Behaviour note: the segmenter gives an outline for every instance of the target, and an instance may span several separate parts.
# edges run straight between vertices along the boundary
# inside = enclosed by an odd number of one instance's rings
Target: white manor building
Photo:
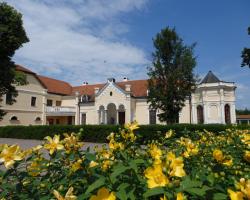
[[[147,80],[129,80],[125,77],[121,82],[116,82],[114,78],[109,78],[106,83],[98,84],[89,84],[85,82],[83,85],[74,87],[68,83],[63,81],[41,76],[21,66],[17,65],[16,70],[24,72],[27,76],[28,84],[23,86],[17,86],[18,96],[14,104],[10,106],[9,99],[9,95],[3,96],[0,105],[7,113],[0,122],[0,126],[11,125],[34,125],[57,124],[122,124],[136,120],[141,124],[153,124],[160,123],[157,117],[158,111],[151,110],[147,101]],[[185,105],[179,115],[179,123],[203,123],[207,124],[212,123],[218,123],[222,124],[231,123],[236,123],[235,104],[235,91],[236,87],[234,83],[219,80],[210,70],[205,77],[197,87],[196,91],[192,94],[191,98],[187,98]]]

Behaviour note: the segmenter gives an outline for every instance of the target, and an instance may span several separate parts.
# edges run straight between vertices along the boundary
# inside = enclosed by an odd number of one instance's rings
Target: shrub
[[[52,138],[47,136],[45,143],[39,146],[23,151],[16,145],[9,146],[5,145],[0,146],[0,160],[8,170],[0,171],[0,199],[56,199],[61,200],[88,199],[92,200],[101,199],[120,200],[133,199],[155,199],[182,200],[186,199],[199,200],[238,200],[249,199],[250,183],[250,130],[228,129],[221,134],[217,134],[207,131],[197,131],[195,139],[182,137],[177,139],[173,130],[168,131],[158,142],[152,142],[145,146],[140,146],[137,140],[137,124],[133,123],[126,126],[117,133],[111,133],[108,138],[109,142],[108,147],[95,148],[93,152],[81,149],[82,144],[78,139],[79,135],[68,133],[62,141],[57,134]]]
[[[87,142],[91,142],[102,143],[107,141],[106,138],[111,132],[118,132],[120,126],[116,125],[52,125],[50,126],[46,125],[43,126],[10,126],[0,127],[0,138],[32,139],[42,140],[47,136],[52,136],[56,134],[61,135],[64,133],[79,132],[79,130],[82,130],[82,139]],[[205,125],[189,124],[177,124],[175,125],[141,125],[139,129],[136,132],[138,136],[138,141],[142,144],[148,141],[155,140],[159,139],[163,135],[170,129],[174,130],[176,133],[175,137],[181,137],[182,135],[186,135],[190,132],[201,131],[206,130],[218,134],[222,131],[224,131],[235,126],[230,125],[210,124]],[[236,129],[250,129],[250,126],[242,125],[238,125]]]

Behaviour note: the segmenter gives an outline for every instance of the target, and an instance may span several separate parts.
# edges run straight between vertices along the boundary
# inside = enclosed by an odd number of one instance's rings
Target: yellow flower
[[[167,165],[169,165],[170,171],[170,176],[182,177],[186,175],[184,168],[183,170],[184,165],[182,157],[178,157],[176,158],[174,154],[171,152],[170,151],[167,155]]]
[[[75,172],[80,169],[82,169],[82,166],[81,165],[83,161],[80,159],[79,159],[71,165],[71,169],[74,173]]]
[[[120,142],[119,143],[117,142],[113,139],[111,139],[109,143],[109,148],[113,150],[119,149],[123,150],[124,149],[124,145]]]
[[[244,155],[244,159],[248,162],[250,163],[250,151],[246,151]]]
[[[213,152],[213,155],[214,159],[215,159],[219,162],[223,160],[224,158],[223,152],[220,150],[219,149],[215,149]]]
[[[56,150],[60,150],[65,148],[64,147],[60,142],[60,137],[59,135],[55,135],[53,138],[53,139],[49,136],[45,137],[45,139],[46,139],[48,143],[44,145],[44,148],[48,150],[50,151],[48,152],[52,155]]]
[[[125,126],[125,129],[127,129],[132,132],[137,129],[139,128],[138,123],[137,121],[133,121],[135,122],[125,124],[124,128]]]
[[[67,192],[65,196],[66,197],[61,196],[59,192],[57,190],[53,190],[53,192],[54,196],[58,199],[56,200],[75,200],[78,198],[74,195],[73,194],[73,187],[70,187]]]
[[[160,197],[160,200],[167,200],[166,196],[165,195],[162,197]]]
[[[109,190],[104,187],[102,187],[102,188],[98,190],[97,195],[95,195],[91,196],[90,200],[115,200],[116,198],[115,194],[113,193],[115,192],[111,192],[110,194]]]
[[[241,190],[241,192],[248,198],[246,199],[250,199],[250,180],[246,180],[243,178],[241,178],[239,183],[238,181],[236,184],[236,188],[240,190]]]
[[[241,192],[234,192],[233,190],[229,189],[227,190],[229,194],[231,200],[243,200],[243,193]]]
[[[155,165],[152,167],[150,167],[146,169],[144,173],[146,178],[147,178],[148,188],[162,187],[167,185],[169,182],[168,178],[163,174],[161,165]]]
[[[184,197],[183,193],[179,192],[178,194],[177,192],[177,196],[176,200],[184,200],[185,197]]]
[[[91,161],[89,164],[89,165],[90,168],[94,167],[98,165],[98,163],[94,161]]]
[[[231,159],[226,160],[226,159],[222,161],[222,164],[228,166],[232,166],[233,162],[233,160]]]
[[[40,171],[40,166],[39,162],[35,160],[36,161],[31,162],[31,163],[27,168],[28,173],[32,176],[38,176],[40,173],[39,169]]]
[[[110,169],[111,163],[111,161],[109,160],[105,160],[102,162],[102,166],[101,167],[103,171],[106,171],[109,167]]]
[[[23,154],[20,150],[20,147],[17,145],[13,145],[8,147],[6,144],[5,146],[1,153],[0,154],[0,162],[4,162],[5,167],[8,169],[16,162],[14,161],[18,161],[23,159]]]
[[[150,147],[149,153],[150,153],[152,158],[158,160],[161,158],[162,154],[162,153],[161,149],[158,148],[156,144],[151,144]]]
[[[172,137],[173,133],[174,135],[174,130],[170,129],[170,130],[166,132],[165,137],[167,139],[171,137]]]
[[[83,145],[83,143],[81,142],[79,142],[78,137],[76,137],[72,132],[71,135],[65,134],[64,135],[65,137],[63,141],[64,141],[64,146],[66,150],[66,153],[70,153],[72,151],[76,151],[80,149]]]

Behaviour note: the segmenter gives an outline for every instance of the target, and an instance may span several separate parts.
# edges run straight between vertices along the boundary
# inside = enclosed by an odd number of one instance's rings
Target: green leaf
[[[213,196],[213,200],[226,200],[227,199],[227,195],[223,193],[215,193]]]
[[[118,165],[120,166],[116,166],[113,171],[113,172],[110,177],[111,181],[114,182],[115,182],[116,177],[124,172],[130,168],[122,165]]]
[[[100,177],[100,178],[90,185],[86,191],[86,195],[87,194],[100,187],[104,185],[105,183],[105,178],[104,177]]]
[[[96,156],[94,154],[90,153],[86,153],[85,157],[89,160],[91,161],[95,161],[96,160]]]
[[[151,189],[147,190],[143,195],[145,199],[146,198],[157,195],[162,194],[164,193],[164,189],[160,187],[158,187],[156,188]]]

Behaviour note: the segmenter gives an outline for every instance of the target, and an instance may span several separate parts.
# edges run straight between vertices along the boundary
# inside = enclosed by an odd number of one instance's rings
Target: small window
[[[39,122],[40,120],[41,122],[41,118],[40,117],[36,117],[35,121]]]
[[[61,106],[61,101],[56,101],[56,106]]]
[[[156,110],[150,110],[149,113],[149,123],[152,124],[156,124]]]
[[[10,120],[13,121],[17,121],[19,119],[15,116],[12,116]]]
[[[82,125],[86,125],[86,113],[82,113],[82,122],[81,123]]]
[[[52,106],[53,104],[53,100],[47,99],[47,106]]]
[[[34,106],[32,107],[36,106],[36,97],[31,97],[31,106]]]
[[[11,105],[12,103],[12,94],[11,93],[7,93],[6,96],[6,104]]]
[[[110,95],[111,97],[113,94],[111,90]]]
[[[56,123],[57,125],[60,124],[60,120],[58,119],[56,119]]]
[[[81,101],[82,103],[90,101],[89,100],[89,96],[88,95],[84,95],[81,97]]]

